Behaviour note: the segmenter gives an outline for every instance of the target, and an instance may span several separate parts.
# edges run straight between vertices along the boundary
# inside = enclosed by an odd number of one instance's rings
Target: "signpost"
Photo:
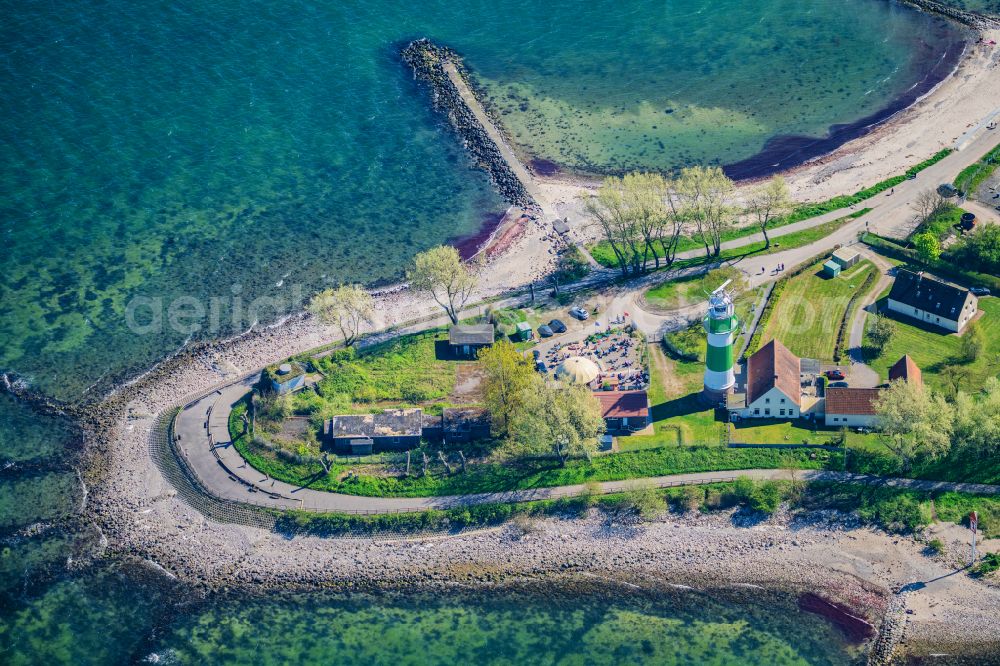
[[[976,542],[978,523],[978,514],[975,510],[969,513],[969,526],[972,533],[972,540],[971,559],[970,566],[974,566],[976,561]]]

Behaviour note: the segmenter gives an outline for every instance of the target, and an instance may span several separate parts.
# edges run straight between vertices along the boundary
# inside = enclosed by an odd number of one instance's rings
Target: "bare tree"
[[[623,275],[627,276],[631,273],[639,274],[644,270],[645,260],[645,238],[632,208],[632,200],[626,197],[621,178],[609,177],[604,182],[596,195],[589,196],[585,201],[585,210],[594,220],[615,255],[616,260]]]
[[[790,213],[792,209],[792,203],[786,181],[780,176],[774,176],[770,181],[753,189],[747,201],[748,212],[753,216],[764,237],[765,243],[765,249],[770,248],[771,242],[767,232],[769,225],[778,218],[783,217]]]
[[[917,222],[920,223],[925,221],[949,205],[947,200],[937,191],[933,189],[928,189],[920,193],[915,200],[914,204],[917,212],[915,217]]]
[[[732,225],[734,209],[732,202],[734,184],[719,167],[694,167],[682,169],[677,182],[677,194],[681,202],[685,216],[694,224],[695,231],[705,248],[707,257],[720,256],[723,233]]]

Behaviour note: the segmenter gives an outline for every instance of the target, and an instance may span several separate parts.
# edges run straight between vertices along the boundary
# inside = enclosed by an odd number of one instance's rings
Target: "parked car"
[[[583,321],[588,319],[590,315],[585,309],[578,307],[572,307],[569,312],[571,316],[579,320]]]
[[[846,388],[849,386],[847,381],[834,381],[827,386],[830,388]]]
[[[544,338],[551,337],[554,333],[552,329],[547,325],[542,325],[537,329],[540,336]]]
[[[548,369],[546,363],[543,361],[538,361],[535,365],[536,371],[542,373],[547,373]]]
[[[534,360],[537,361],[539,360],[541,354],[539,350],[537,349],[533,349],[532,351],[532,355]]]
[[[554,319],[549,322],[548,326],[557,334],[566,332],[567,328],[565,324],[560,320]]]
[[[844,380],[846,377],[843,371],[839,369],[831,369],[824,373],[827,378],[831,380]]]
[[[978,296],[986,296],[991,294],[990,289],[983,287],[973,287],[969,289],[971,293]]]

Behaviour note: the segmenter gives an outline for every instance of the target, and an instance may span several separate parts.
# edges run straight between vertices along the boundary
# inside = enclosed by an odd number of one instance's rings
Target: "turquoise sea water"
[[[15,371],[42,391],[70,401],[151,364],[192,337],[224,335],[276,316],[325,283],[394,279],[413,252],[472,232],[504,206],[395,57],[399,45],[427,35],[457,48],[493,97],[523,152],[576,166],[665,168],[693,161],[732,163],[754,153],[773,135],[824,133],[828,125],[854,121],[887,104],[914,83],[954,34],[927,18],[879,0],[778,0],[534,2],[248,2],[59,1],[7,4],[0,35],[0,369]],[[590,601],[573,611],[560,604],[479,605],[453,600],[429,608],[379,599],[362,607],[320,595],[273,600],[228,599],[187,606],[184,591],[150,571],[114,561],[78,570],[101,536],[76,520],[85,492],[75,468],[79,439],[72,423],[40,417],[0,395],[0,663],[122,663],[162,653],[183,664],[240,644],[233,661],[308,655],[350,664],[343,642],[387,634],[397,638],[373,644],[369,661],[405,663],[414,654],[434,657],[417,663],[454,663],[494,644],[497,660],[540,654],[538,661],[579,663],[583,653],[663,664],[664,649],[676,647],[689,663],[841,663],[815,646],[832,638],[829,627],[785,607],[773,609],[773,624],[754,629],[752,610],[726,605],[719,613]],[[201,330],[130,331],[125,317],[136,296],[145,299],[136,324],[184,296],[207,310],[215,297],[220,321],[194,317]],[[261,296],[274,298],[252,316],[245,306]],[[578,641],[563,641],[566,627]]]
[[[697,162],[734,162],[756,153],[772,135],[823,134],[831,124],[852,122],[887,104],[923,77],[923,70],[955,37],[935,20],[881,0],[768,0],[751,4],[734,0],[495,2],[257,2],[233,0],[177,3],[111,1],[24,3],[8,8],[0,29],[0,230],[6,250],[0,259],[0,367],[15,370],[41,389],[67,399],[148,365],[194,336],[219,336],[249,327],[254,315],[232,316],[237,297],[244,306],[262,295],[277,300],[260,308],[256,318],[270,319],[325,283],[393,279],[411,254],[436,243],[476,231],[486,216],[505,207],[418,90],[396,56],[400,44],[426,35],[455,47],[501,106],[505,121],[524,149],[571,165],[668,167]],[[183,296],[207,312],[188,328],[163,325],[138,335],[126,325],[135,296],[155,302],[133,311],[142,325]],[[218,325],[207,315],[213,297],[219,305]]]

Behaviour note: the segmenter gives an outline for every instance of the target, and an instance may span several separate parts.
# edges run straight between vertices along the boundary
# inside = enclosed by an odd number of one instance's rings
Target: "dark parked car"
[[[540,351],[536,349],[535,348],[532,352],[533,359],[538,362],[540,355]]]
[[[538,361],[535,365],[536,371],[542,373],[547,373],[548,369],[546,363],[542,361]]]
[[[845,374],[839,369],[833,369],[825,372],[826,377],[831,380],[841,380],[845,379]]]
[[[829,388],[848,388],[848,382],[844,381],[834,381],[829,384]]]
[[[548,326],[556,333],[562,333],[566,332],[567,328],[564,323],[557,319],[554,319],[549,322]]]
[[[990,289],[983,287],[973,287],[969,289],[971,293],[977,296],[986,296],[991,294]]]
[[[540,336],[544,338],[550,337],[555,334],[552,329],[547,325],[543,325],[538,328],[538,332]]]

